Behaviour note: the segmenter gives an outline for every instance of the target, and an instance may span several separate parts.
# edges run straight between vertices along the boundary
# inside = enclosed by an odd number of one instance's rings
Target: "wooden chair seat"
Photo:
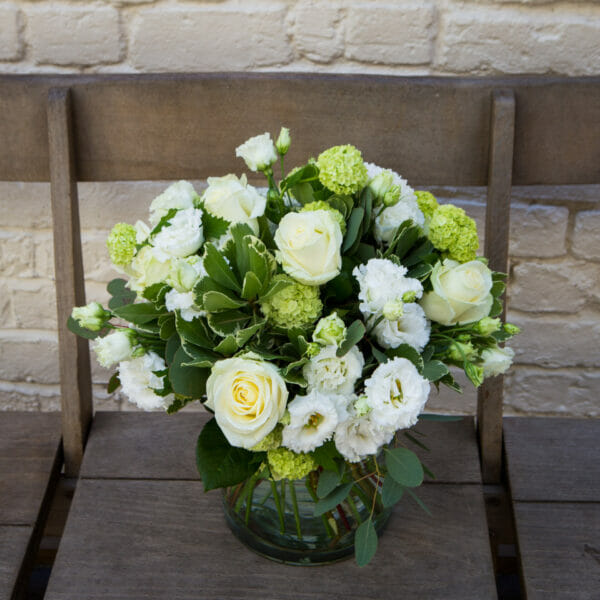
[[[504,419],[504,434],[507,470],[511,491],[521,564],[521,573],[527,600],[550,599],[596,600],[600,593],[600,464],[598,460],[598,443],[600,439],[600,420],[533,418],[518,418]]]
[[[258,556],[243,546],[228,530],[222,514],[220,491],[204,494],[194,466],[194,441],[207,415],[199,412],[166,417],[161,414],[98,413],[95,418],[81,470],[81,475],[46,594],[47,600],[111,598],[202,599],[248,598],[296,600],[331,597],[363,599],[382,599],[403,597],[496,599],[496,589],[489,545],[474,424],[471,418],[451,423],[424,422],[418,426],[432,452],[423,454],[423,460],[436,475],[436,482],[428,481],[417,493],[433,513],[431,518],[409,498],[400,503],[380,541],[380,550],[371,565],[361,570],[350,560],[314,570],[280,565]]]
[[[61,464],[60,442],[61,438],[60,415],[47,413],[0,412],[0,600],[16,597],[21,593],[38,546],[48,508],[59,473]]]

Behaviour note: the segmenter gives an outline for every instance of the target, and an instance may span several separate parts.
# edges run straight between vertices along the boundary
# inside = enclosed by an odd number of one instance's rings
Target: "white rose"
[[[127,360],[131,358],[133,349],[134,335],[132,330],[128,329],[119,330],[102,338],[99,338],[93,342],[93,348],[96,354],[99,364],[106,368],[110,367],[115,363]]]
[[[253,447],[272,431],[285,412],[288,392],[283,379],[274,365],[270,363],[246,358],[230,358],[215,362],[207,382],[207,407],[214,411],[216,420],[223,433],[231,445],[248,449]]]
[[[163,359],[152,351],[141,357],[121,362],[119,366],[119,377],[123,391],[130,401],[145,410],[150,410],[167,407],[173,400],[172,394],[165,397],[157,395],[154,390],[163,389],[163,377],[156,376],[154,372],[163,370],[167,368]]]
[[[136,255],[125,271],[131,278],[128,285],[132,291],[141,292],[147,287],[166,280],[172,268],[170,260],[166,259],[163,253],[158,254],[157,250],[150,246],[144,246]]]
[[[454,260],[446,259],[441,263],[436,263],[431,275],[432,291],[425,294],[420,303],[429,319],[446,326],[477,321],[489,315],[493,302],[493,298],[491,294],[492,282],[491,270],[484,264],[476,260],[461,264]]]
[[[356,381],[361,377],[364,361],[364,357],[357,347],[353,346],[343,357],[336,357],[337,346],[329,345],[322,348],[318,354],[312,358],[303,368],[303,374],[307,381],[309,391],[316,389],[329,394],[349,395],[353,393]]]
[[[415,424],[428,398],[430,386],[428,381],[421,376],[412,362],[404,358],[397,357],[379,365],[370,378],[365,381],[365,391],[368,403],[372,408],[369,417],[374,423],[389,430],[394,430],[408,428]]]
[[[329,211],[320,210],[298,213],[292,212],[285,215],[281,220],[274,237],[278,250],[275,255],[286,273],[299,282],[308,285],[321,285],[333,279],[340,273],[342,261],[340,251],[343,239],[340,227]]]
[[[191,183],[182,180],[171,185],[161,194],[154,199],[150,206],[150,221],[153,226],[157,225],[161,218],[165,216],[169,210],[174,208],[180,210],[194,207],[194,199],[198,196]]]
[[[193,254],[199,249],[203,242],[202,211],[194,208],[187,209],[178,211],[175,216],[169,220],[169,224],[161,229],[154,237],[152,243],[156,250],[156,255],[164,260],[174,257],[186,257]]]
[[[172,312],[176,310],[180,310],[181,317],[186,321],[191,321],[197,317],[203,316],[207,313],[198,309],[194,303],[195,300],[193,291],[187,292],[179,292],[175,289],[171,289],[165,296],[165,305],[168,311]]]
[[[384,319],[378,323],[374,329],[374,332],[380,345],[385,348],[396,348],[402,344],[407,344],[421,352],[429,340],[430,334],[430,323],[426,318],[423,309],[418,305],[414,303],[404,304],[403,313],[398,319],[392,320]]]
[[[252,186],[247,184],[247,177],[243,175],[238,179],[235,175],[231,174],[221,177],[208,177],[208,187],[204,193],[202,198],[205,208],[209,213],[222,218],[232,223],[247,223],[253,230],[257,236],[259,231],[257,218],[263,215],[266,207],[266,197],[262,195]]]
[[[484,377],[499,375],[505,373],[511,365],[515,354],[513,349],[509,347],[495,347],[484,349],[482,353],[483,365],[482,363]]]
[[[290,416],[290,423],[284,427],[282,434],[282,445],[298,453],[304,453],[312,451],[331,438],[335,429],[339,423],[347,418],[346,407],[349,401],[347,397],[343,396],[325,394],[316,390],[312,390],[305,396],[297,396],[289,403],[288,408]]]
[[[375,217],[374,236],[378,242],[389,244],[392,240],[398,227],[406,220],[411,220],[415,224],[422,227],[425,222],[425,218],[419,207],[413,192],[412,195],[407,197],[401,196],[399,200],[395,205],[387,207]]]
[[[277,151],[269,133],[265,133],[251,138],[236,148],[236,156],[243,158],[246,164],[251,171],[263,171],[277,160]]]

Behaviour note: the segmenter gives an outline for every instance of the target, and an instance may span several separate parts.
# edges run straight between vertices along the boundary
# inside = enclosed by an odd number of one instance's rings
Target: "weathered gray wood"
[[[0,412],[0,525],[34,525],[37,521],[42,503],[53,478],[57,475],[60,465],[60,419],[59,414],[10,412]]]
[[[597,600],[600,595],[600,503],[540,503],[516,502],[514,509],[518,536],[524,586],[527,600]]]
[[[75,170],[70,95],[69,88],[52,88],[48,95],[48,138],[53,221],[55,272],[59,343],[59,357],[63,427],[63,438],[66,475],[71,476],[77,473],[82,459],[86,436],[92,412],[91,377],[88,341],[74,335],[67,328],[66,323],[73,307],[85,305],[85,298],[77,189],[77,178]]]
[[[79,176],[81,180],[160,179],[197,178],[245,170],[242,161],[234,156],[233,147],[261,130],[277,133],[282,123],[291,127],[294,140],[290,155],[290,166],[332,144],[352,142],[364,150],[366,159],[398,170],[412,183],[459,185],[487,185],[490,95],[495,89],[514,88],[519,105],[515,136],[515,185],[597,183],[600,179],[600,78],[527,77],[471,79],[443,78],[403,78],[353,75],[279,74],[202,74],[186,75],[0,76],[0,139],[6,141],[0,150],[0,180],[49,180],[44,97],[51,86],[72,86],[74,95]]]
[[[600,419],[550,418],[504,418],[504,437],[508,476],[513,499],[517,501],[591,501],[600,502],[600,462],[598,458],[598,445],[600,438]]]
[[[485,255],[488,259],[490,268],[496,271],[508,273],[508,259],[510,203],[514,141],[515,109],[515,100],[513,91],[498,90],[494,93],[492,103],[491,126],[485,236]],[[500,482],[502,458],[502,425],[503,379],[500,375],[485,382],[478,390],[478,406],[477,411],[483,482],[488,483]]]
[[[12,600],[17,597],[21,587],[22,579],[22,564],[27,551],[32,532],[32,526],[4,526],[0,525],[0,600]]]
[[[370,566],[360,569],[351,560],[313,570],[278,564],[260,557],[245,548],[228,530],[223,519],[219,492],[203,493],[201,482],[80,480],[70,516],[53,569],[46,596],[47,600],[183,599],[311,600],[315,598],[335,598],[384,600],[402,598],[453,598],[485,600],[496,597],[481,488],[477,485],[426,485],[418,493],[434,513],[431,518],[409,500],[402,503],[381,538],[378,554]]]

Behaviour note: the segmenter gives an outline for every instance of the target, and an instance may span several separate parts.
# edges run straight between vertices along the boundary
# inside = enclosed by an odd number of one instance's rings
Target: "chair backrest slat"
[[[55,272],[59,345],[59,365],[61,388],[61,403],[63,427],[63,442],[66,476],[74,476],[78,473],[92,413],[91,371],[88,344],[87,340],[73,335],[67,328],[67,321],[73,306],[85,305],[85,295],[77,186],[75,167],[71,113],[70,92],[68,88],[50,88],[48,95],[48,139],[55,266]]]

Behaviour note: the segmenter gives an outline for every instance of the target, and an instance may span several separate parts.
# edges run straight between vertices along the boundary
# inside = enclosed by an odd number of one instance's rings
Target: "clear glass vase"
[[[316,469],[300,480],[278,480],[252,478],[236,486],[225,488],[223,500],[226,520],[233,533],[245,544],[260,555],[279,562],[298,565],[315,565],[339,561],[354,553],[354,533],[359,524],[371,516],[378,533],[383,530],[392,511],[383,508],[376,477],[368,475],[373,472],[369,462],[348,465],[344,482],[355,481],[348,496],[334,508],[322,515],[315,516],[315,505],[318,500],[317,489],[320,472]]]

